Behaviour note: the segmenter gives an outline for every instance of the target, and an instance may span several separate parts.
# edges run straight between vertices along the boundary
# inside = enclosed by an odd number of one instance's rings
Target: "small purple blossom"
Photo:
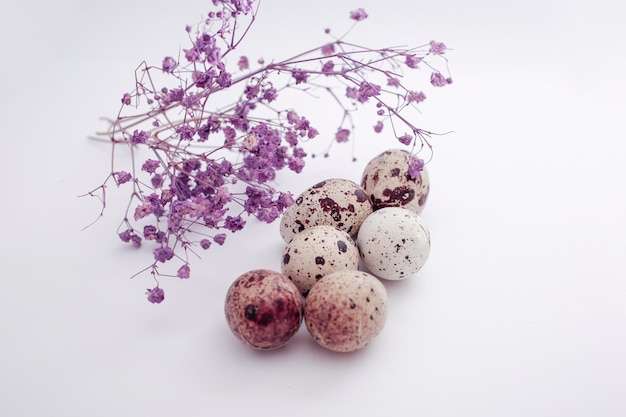
[[[175,70],[178,65],[177,61],[172,57],[168,56],[163,59],[162,66],[162,71],[165,73],[171,73]]]
[[[246,222],[241,216],[231,217],[233,216],[228,216],[226,217],[224,227],[226,228],[232,232],[235,232],[241,230],[245,226]]]
[[[149,201],[145,201],[141,203],[143,204],[138,205],[135,210],[134,219],[137,220],[144,218],[151,214],[152,214],[152,206]]]
[[[289,169],[297,173],[301,172],[305,165],[305,161],[301,158],[292,158],[288,161],[288,165]]]
[[[174,256],[174,252],[171,248],[166,246],[162,246],[153,250],[153,254],[156,261],[163,263],[167,262],[167,261],[172,259]]]
[[[214,241],[219,245],[223,245],[225,242],[226,238],[226,234],[220,233],[222,234],[216,234],[213,238]]]
[[[132,175],[129,173],[125,171],[119,171],[115,173],[114,174],[115,180],[118,186],[122,184],[126,183],[132,180]]]
[[[300,70],[296,70],[292,72],[292,75],[296,82],[296,84],[306,83],[308,78],[308,74],[306,71]]]
[[[131,103],[131,95],[128,93],[124,93],[122,97],[121,102],[125,105],[130,105]]]
[[[156,240],[158,231],[155,225],[146,225],[143,230],[143,234],[145,239],[148,240]]]
[[[142,165],[141,169],[146,172],[151,174],[155,172],[159,167],[160,165],[159,161],[151,159],[146,159]]]
[[[276,89],[274,88],[269,88],[265,90],[264,89],[262,97],[265,102],[270,103],[273,101],[277,99],[278,93]]]
[[[444,54],[447,48],[445,44],[441,42],[431,41],[430,42],[430,53],[437,55],[441,55]]]
[[[350,134],[350,130],[346,129],[339,129],[335,135],[335,138],[336,142],[341,143],[347,142]]]
[[[238,61],[237,66],[238,64],[238,69],[241,71],[249,69],[249,61],[247,57],[245,56],[241,56]]]
[[[424,93],[420,91],[420,92],[411,91],[407,93],[406,99],[408,103],[419,103],[423,102],[426,98],[425,94]]]
[[[141,237],[136,234],[135,231],[131,230],[132,229],[128,229],[118,234],[120,238],[123,242],[128,242],[133,244],[134,247],[140,247],[141,245]]]
[[[154,303],[158,304],[162,302],[165,298],[164,294],[164,290],[157,286],[157,287],[151,289],[147,289],[146,292],[147,298],[150,303]]]
[[[322,55],[327,56],[333,55],[335,52],[335,47],[334,43],[329,43],[323,46],[322,45],[321,51]]]
[[[177,271],[177,277],[181,279],[188,279],[190,276],[190,266],[187,264],[183,264]]]
[[[135,130],[132,135],[131,138],[131,143],[134,144],[143,144],[147,143],[148,139],[148,133],[142,130]]]
[[[412,157],[412,158],[409,165],[408,172],[409,178],[415,180],[419,177],[424,168],[424,160],[421,159],[416,157]]]
[[[377,122],[374,126],[374,130],[376,133],[380,133],[382,131],[383,127],[383,122],[381,121],[377,121]]]
[[[330,60],[324,63],[321,70],[323,74],[329,75],[333,72],[334,66],[334,62]]]
[[[448,84],[449,83],[448,81],[441,73],[437,72],[433,72],[431,75],[430,80],[431,84],[436,87],[442,87]]]
[[[356,21],[360,21],[365,19],[369,16],[363,8],[358,9],[350,12],[350,18]]]
[[[409,68],[416,69],[422,61],[423,60],[419,57],[415,55],[406,55],[405,58],[405,63]]]
[[[398,137],[398,139],[401,143],[405,145],[409,145],[413,140],[413,138],[412,136],[408,134],[401,135],[403,136]]]

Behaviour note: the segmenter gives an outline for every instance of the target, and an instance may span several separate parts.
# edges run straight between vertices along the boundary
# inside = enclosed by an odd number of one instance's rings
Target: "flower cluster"
[[[128,208],[118,231],[120,239],[137,247],[149,240],[155,260],[145,269],[156,279],[160,276],[191,277],[190,257],[196,250],[224,244],[228,233],[242,230],[251,216],[267,224],[278,218],[293,201],[292,193],[275,189],[272,184],[279,171],[286,169],[299,173],[304,168],[307,155],[302,145],[320,134],[313,123],[290,104],[280,100],[286,91],[302,92],[309,96],[312,91],[320,91],[337,104],[338,122],[332,135],[336,144],[355,140],[354,111],[368,111],[375,121],[371,129],[378,133],[390,128],[389,135],[418,153],[424,149],[430,152],[429,132],[414,126],[412,113],[427,96],[407,77],[411,71],[419,76],[421,68],[429,72],[431,86],[441,87],[452,82],[431,61],[437,60],[447,72],[446,45],[434,41],[418,47],[371,49],[332,36],[320,46],[288,59],[266,62],[259,60],[255,68],[247,56],[233,56],[251,28],[257,15],[256,0],[213,0],[213,9],[200,24],[186,27],[190,45],[176,54],[165,56],[159,65],[140,64],[136,72],[134,89],[122,94],[120,111],[103,134],[113,146],[112,170],[103,183],[87,194],[101,199],[104,210],[107,185],[112,181],[117,187],[128,189],[130,196]],[[148,301],[159,304],[166,297],[157,280],[157,286],[147,291]],[[119,149],[130,153],[132,164],[122,168],[115,157]],[[366,10],[358,9],[348,15],[356,23],[368,18]],[[159,265],[174,262],[172,273],[159,272]],[[409,167],[416,174],[423,168],[423,164]]]

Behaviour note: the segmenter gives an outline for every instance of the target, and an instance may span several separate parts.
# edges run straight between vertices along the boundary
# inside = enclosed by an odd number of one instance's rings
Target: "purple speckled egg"
[[[294,282],[305,297],[315,283],[325,275],[340,270],[358,270],[360,256],[355,242],[347,232],[325,225],[320,225],[308,228],[297,234],[286,246],[282,255],[281,272]]]
[[[305,303],[305,319],[306,327],[317,343],[323,347],[336,352],[351,352],[364,348],[382,331],[387,317],[387,293],[383,284],[374,276],[365,271],[338,271],[324,276],[311,289]]]
[[[281,273],[270,270],[260,269],[247,272],[238,277],[231,285],[227,293],[225,304],[225,314],[228,325],[235,336],[247,345],[256,349],[274,349],[282,346],[291,340],[301,326],[303,318],[303,299],[301,293],[294,283]]]
[[[422,212],[427,201],[430,188],[429,176],[426,168],[422,170],[417,178],[411,178],[408,172],[409,163],[414,156],[406,150],[398,149],[392,149],[384,152],[370,160],[363,171],[361,185],[368,195],[375,210],[385,207],[401,207],[412,211],[418,214]]]
[[[321,225],[328,225],[347,232],[353,239],[357,236],[360,225],[373,210],[372,204],[367,194],[361,186],[353,181],[339,178],[332,178],[318,183],[304,191],[296,198],[295,203],[286,209],[281,219],[280,233],[284,241],[288,242],[298,233],[310,227]]]

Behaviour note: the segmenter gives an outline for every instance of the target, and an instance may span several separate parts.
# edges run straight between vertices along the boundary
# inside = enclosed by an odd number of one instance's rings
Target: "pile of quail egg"
[[[281,218],[280,233],[286,244],[281,257],[281,271],[262,269],[250,271],[237,278],[229,288],[225,303],[226,320],[234,335],[247,345],[256,349],[273,349],[285,345],[297,332],[303,321],[314,340],[323,347],[336,352],[351,352],[365,347],[382,331],[387,317],[387,294],[383,281],[405,279],[417,273],[427,261],[430,249],[429,231],[420,217],[429,193],[428,171],[423,170],[418,178],[412,180],[407,173],[411,154],[404,150],[394,149],[383,152],[365,166],[360,184],[348,179],[333,178],[322,181],[305,190],[285,212]]]

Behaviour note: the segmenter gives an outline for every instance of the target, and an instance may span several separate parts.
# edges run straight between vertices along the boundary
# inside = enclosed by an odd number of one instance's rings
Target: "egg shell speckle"
[[[380,278],[391,280],[399,280],[407,278],[420,270],[427,260],[430,252],[430,233],[421,218],[414,212],[403,208],[393,207],[388,207],[376,211],[363,222],[357,238],[357,245],[364,265],[368,271]]]
[[[373,210],[372,203],[362,187],[354,181],[338,178],[332,178],[318,183],[306,190],[297,197],[294,204],[287,208],[282,216],[280,226],[280,234],[284,241],[288,242],[298,233],[308,228],[319,225],[328,225],[346,231],[354,239],[357,235],[360,225]]]
[[[300,327],[303,319],[304,309],[303,298],[295,284],[282,274],[271,270],[260,269],[247,272],[238,277],[231,285],[227,293],[224,307],[226,319],[229,327],[235,336],[247,345],[256,349],[273,349],[285,345],[296,333]]]
[[[408,175],[408,166],[413,157],[408,151],[400,149],[392,149],[378,155],[368,162],[363,172],[361,185],[368,195],[375,210],[385,207],[402,207],[413,211],[420,215],[426,204],[430,189],[429,175],[425,167],[420,173],[419,178],[413,179]]]
[[[383,330],[387,316],[387,304],[388,296],[384,286],[375,276],[363,271],[338,271],[325,276],[316,283],[311,290],[305,302],[305,321],[307,329],[317,343],[323,347],[336,352],[351,352],[364,348]]]
[[[286,246],[282,255],[281,272],[294,282],[305,297],[315,283],[324,276],[330,273],[341,270],[358,270],[360,256],[355,242],[347,232],[325,225],[319,225],[304,230],[296,235]]]

